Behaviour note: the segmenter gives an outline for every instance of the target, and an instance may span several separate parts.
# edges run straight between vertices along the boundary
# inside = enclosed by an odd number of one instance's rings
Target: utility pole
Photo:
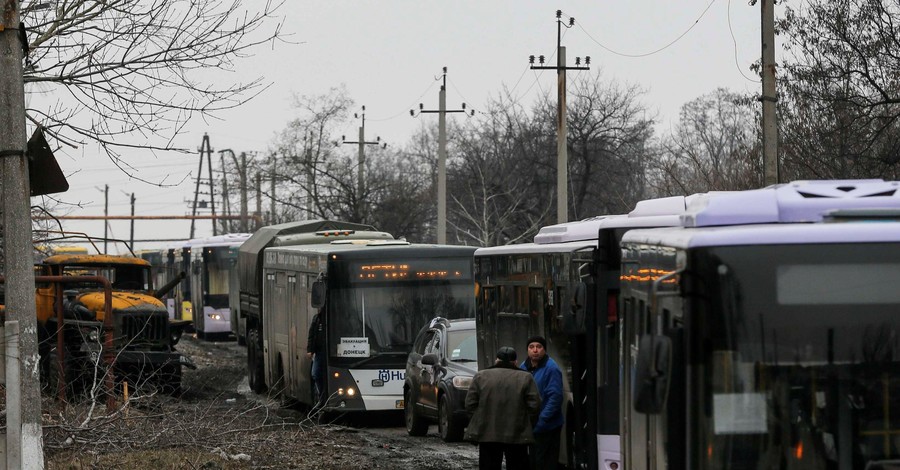
[[[247,221],[248,215],[248,195],[247,172],[247,159],[246,152],[241,152],[241,156],[239,173],[240,179],[240,229],[242,233],[248,233],[248,225]]]
[[[446,110],[446,81],[447,67],[443,67],[442,83],[439,94],[439,110],[425,110],[422,103],[419,104],[419,114],[426,113],[439,113],[439,127],[438,168],[437,215],[437,244],[447,244],[447,219],[446,208],[447,204],[446,187],[446,113],[466,113],[466,104],[462,102],[461,109],[451,110]],[[414,110],[410,110],[410,116],[416,117]]]
[[[26,149],[26,138],[23,58],[27,43],[27,36],[19,17],[19,0],[5,0],[0,11],[0,172],[3,211],[2,216],[6,284],[5,291],[6,321],[17,322],[21,333],[18,338],[18,369],[19,383],[6,383],[6,425],[6,468],[43,469],[44,463],[41,441],[42,437],[36,312],[34,290],[35,286],[33,269],[29,171]]]
[[[104,254],[108,254],[108,235],[109,223],[107,219],[104,223]],[[108,184],[104,186],[104,197],[105,201],[104,206],[104,216],[108,216],[109,194],[109,188]]]
[[[226,162],[224,156],[224,152],[229,152],[233,160],[235,160],[235,153],[230,149],[219,150],[223,177],[222,180],[223,210],[226,216],[231,214],[230,207],[229,194],[227,182]],[[223,233],[229,233],[231,230],[229,219],[222,219],[222,225]]]
[[[135,215],[135,194],[131,193],[130,197],[131,209],[131,214],[132,218],[130,224],[130,235],[129,246],[131,250],[134,250],[134,237],[135,219],[133,218]]]
[[[566,50],[561,45],[561,30],[563,26],[570,29],[574,25],[575,19],[570,16],[568,25],[561,20],[562,11],[558,9],[556,13],[557,23],[557,66],[544,66],[544,55],[539,56],[539,65],[534,65],[535,55],[530,55],[529,61],[532,70],[556,70],[558,75],[558,116],[557,149],[558,153],[557,164],[557,223],[564,223],[568,221],[568,189],[567,146],[566,91],[566,70],[589,70],[590,56],[585,57],[585,66],[581,66],[580,57],[576,57],[575,67],[566,67]]]
[[[766,186],[776,184],[780,182],[778,154],[778,135],[776,110],[777,96],[776,92],[774,14],[774,0],[761,0],[761,32],[762,66],[761,70],[762,80],[762,93],[760,97],[762,104],[762,120],[764,171],[764,182]]]
[[[380,136],[376,137],[376,141],[372,142],[365,140],[365,107],[363,104],[361,115],[354,112],[354,118],[361,118],[361,125],[359,128],[359,134],[358,141],[347,141],[346,136],[342,136],[342,144],[358,144],[358,164],[357,203],[356,214],[358,218],[357,222],[364,222],[363,211],[363,201],[365,186],[365,178],[364,174],[365,170],[365,145],[382,145],[384,149],[387,144],[380,144]]]
[[[257,191],[256,198],[256,212],[257,218],[256,220],[260,221],[258,226],[255,228],[260,229],[262,225],[262,198],[261,185],[262,177],[261,172],[257,172],[256,177],[256,187]]]
[[[276,190],[277,168],[277,157],[273,152],[272,157],[272,170],[270,181],[270,224],[275,224],[276,206]]]
[[[201,146],[198,150],[200,156],[193,203],[192,216],[196,216],[198,203],[199,192],[202,176],[203,159],[206,155],[208,165],[210,200],[212,217],[212,227],[213,235],[217,235],[214,196],[214,182],[212,174],[211,161],[212,148],[211,148],[208,135],[204,133]],[[193,239],[195,232],[195,220],[192,219],[189,238]]]

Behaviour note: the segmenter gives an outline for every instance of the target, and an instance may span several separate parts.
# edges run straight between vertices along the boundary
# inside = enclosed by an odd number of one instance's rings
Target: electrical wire
[[[404,109],[397,113],[388,117],[382,118],[369,118],[370,121],[381,122],[388,121],[396,118],[401,115],[410,112],[407,110],[414,108],[417,103],[432,89],[435,83],[439,81],[442,77],[436,77],[424,91],[415,99],[413,103]]]
[[[734,57],[735,65],[742,77],[751,82],[756,83],[761,83],[761,81],[748,77],[744,72],[740,66],[738,59],[738,45],[734,33],[732,25],[731,16],[731,0],[728,0],[727,11],[728,26],[731,36],[734,47]]]
[[[707,7],[703,10],[698,18],[686,30],[673,40],[667,44],[655,50],[649,52],[636,54],[623,53],[612,49],[603,44],[596,39],[578,22],[579,27],[592,41],[605,50],[615,55],[632,58],[641,58],[656,54],[670,47],[679,41],[695,27],[705,15],[711,7],[717,0],[711,0]]]

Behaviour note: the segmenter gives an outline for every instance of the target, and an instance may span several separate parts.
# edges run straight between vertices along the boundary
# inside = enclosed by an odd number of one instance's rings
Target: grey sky
[[[755,93],[760,87],[748,68],[760,55],[760,8],[745,1],[713,0],[654,0],[549,2],[534,0],[429,1],[289,0],[283,8],[284,28],[293,44],[274,44],[239,62],[235,73],[215,72],[246,80],[261,74],[272,85],[263,94],[241,108],[220,114],[220,120],[194,121],[178,136],[177,145],[198,149],[204,132],[209,134],[213,150],[265,151],[276,133],[292,118],[292,95],[317,95],[343,83],[357,104],[367,106],[367,137],[379,136],[390,145],[403,146],[415,130],[435,117],[431,114],[412,119],[407,111],[421,102],[430,109],[437,108],[438,76],[443,66],[448,67],[448,106],[456,107],[463,101],[476,110],[506,86],[525,103],[533,103],[541,93],[555,95],[555,72],[528,70],[528,55],[553,56],[556,44],[555,9],[562,9],[564,18],[575,17],[576,25],[565,31],[563,41],[570,65],[576,56],[591,56],[592,69],[602,68],[604,80],[639,85],[647,91],[644,101],[650,110],[659,113],[659,132],[665,132],[684,103],[718,87]],[[102,184],[110,184],[110,215],[127,215],[130,209],[128,193],[136,193],[138,215],[189,215],[198,156],[170,156],[132,161],[146,180],[182,183],[174,187],[161,188],[130,180],[106,160],[85,149],[66,150],[57,157],[67,173],[80,166],[85,170],[70,176],[71,191],[57,196],[67,202],[83,202],[86,207],[72,215],[102,215],[103,207]],[[188,238],[190,222],[137,221],[135,238]],[[67,228],[102,236],[103,222],[67,222]],[[128,239],[129,222],[112,222],[113,235]],[[211,235],[210,221],[197,221],[197,236]],[[357,122],[347,124],[346,135],[356,137]]]

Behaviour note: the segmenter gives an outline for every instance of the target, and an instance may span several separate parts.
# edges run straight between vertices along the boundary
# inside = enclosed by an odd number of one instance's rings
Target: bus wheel
[[[428,424],[415,410],[415,403],[409,398],[412,398],[410,392],[406,392],[404,400],[405,417],[405,421],[408,434],[412,436],[423,436],[427,434]]]
[[[248,379],[250,389],[255,393],[260,394],[266,391],[264,372],[262,361],[263,354],[260,345],[259,332],[255,329],[250,329],[247,334],[248,368]]]
[[[454,415],[450,405],[449,400],[445,394],[440,396],[439,405],[439,434],[443,441],[448,442],[455,442],[460,440],[463,436],[463,426]]]

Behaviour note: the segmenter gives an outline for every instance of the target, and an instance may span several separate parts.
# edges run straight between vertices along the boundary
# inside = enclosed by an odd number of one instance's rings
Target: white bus
[[[545,336],[549,355],[558,363],[564,375],[566,428],[562,434],[561,459],[572,468],[622,468],[619,447],[618,398],[618,336],[615,307],[619,285],[619,241],[623,233],[631,228],[677,225],[689,198],[671,197],[640,202],[632,212],[626,215],[601,216],[542,228],[531,243],[483,248],[475,252],[475,276],[478,290],[477,311],[479,365],[482,369],[493,363],[493,352],[502,346],[510,346],[524,352],[526,338],[537,334]]]
[[[247,233],[233,233],[190,240],[186,244],[190,249],[190,297],[194,328],[198,338],[228,337],[231,333],[231,306],[229,302],[229,294],[231,287],[230,276],[237,271],[237,256],[239,248],[251,235]]]
[[[691,204],[679,227],[633,230],[622,236],[620,321],[623,353],[620,418],[624,469],[896,469],[900,447],[900,344],[900,183],[877,180],[845,181],[799,182],[762,189],[699,198]]]

